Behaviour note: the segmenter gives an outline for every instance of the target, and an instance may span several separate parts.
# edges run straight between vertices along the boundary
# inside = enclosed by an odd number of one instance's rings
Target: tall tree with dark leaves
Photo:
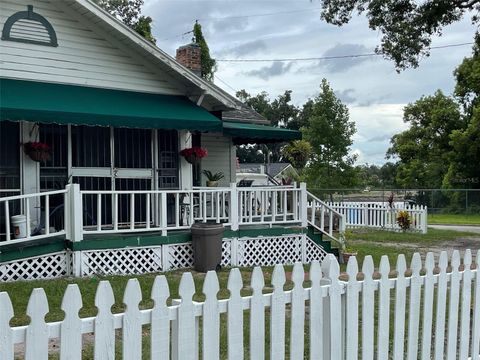
[[[338,99],[326,79],[322,79],[319,95],[309,103],[308,124],[302,128],[303,137],[312,145],[312,154],[310,163],[307,170],[307,175],[309,182],[309,186],[316,188],[335,188],[352,186],[356,184],[356,172],[353,166],[357,156],[350,154],[350,148],[353,143],[352,138],[356,131],[354,122],[350,120],[347,106]]]
[[[216,61],[211,57],[208,45],[205,38],[204,38],[202,30],[202,26],[197,21],[194,26],[193,30],[194,40],[196,44],[200,46],[201,50],[201,76],[207,80],[213,81],[214,77],[214,74],[216,70]]]
[[[94,0],[97,4],[103,8],[113,16],[124,23],[126,25],[134,30],[146,39],[155,44],[156,41],[152,33],[152,17],[141,16],[141,9],[144,3],[144,0]]]
[[[473,14],[472,23],[479,23],[480,0],[425,0],[421,1],[415,0],[321,0],[323,7],[321,17],[329,23],[340,26],[349,22],[354,14],[365,14],[369,22],[369,27],[382,34],[381,43],[376,49],[377,53],[382,54],[387,58],[393,60],[398,71],[402,70],[408,67],[417,67],[421,58],[429,55],[429,49],[433,36],[442,34],[443,30],[449,25],[460,20],[465,15]]]

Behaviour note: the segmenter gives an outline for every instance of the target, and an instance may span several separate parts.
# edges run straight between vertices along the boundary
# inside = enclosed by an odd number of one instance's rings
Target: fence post
[[[425,235],[426,234],[428,230],[427,231],[428,225],[428,210],[427,206],[423,206],[422,219],[422,231]]]
[[[307,200],[308,202],[307,193],[307,187],[305,182],[301,182],[303,183],[300,183],[300,200],[299,198],[300,214],[301,226],[305,229],[308,225],[308,216],[307,205],[308,207]]]
[[[232,238],[230,242],[231,262],[230,266],[234,267],[238,266],[238,250],[239,252],[238,243],[238,236],[237,238],[236,236]]]
[[[68,184],[66,187],[67,191],[67,195],[66,197],[67,201],[65,205],[65,224],[66,238],[72,242],[81,242],[83,239],[83,208],[82,197],[79,184]],[[72,275],[78,277],[82,276],[82,252],[73,250],[71,254],[73,266],[70,270]]]
[[[237,187],[236,183],[231,183],[230,186],[230,207],[229,211],[230,215],[231,230],[236,232],[239,228],[238,207],[238,196]]]

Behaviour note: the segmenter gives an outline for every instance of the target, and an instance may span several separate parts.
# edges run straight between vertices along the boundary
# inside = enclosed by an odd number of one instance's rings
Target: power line
[[[278,15],[305,12],[317,10],[321,10],[323,8],[309,8],[307,9],[300,9],[288,11],[283,11],[268,13],[263,13],[244,15],[237,15],[221,17],[208,17],[196,19],[198,21],[218,20],[233,19],[243,18],[258,17]],[[182,37],[193,32],[193,30],[186,32],[166,38],[159,40],[162,41],[170,40],[175,38]]]
[[[316,57],[294,58],[289,58],[267,59],[216,59],[217,62],[276,62],[299,61],[307,61],[330,60],[336,59],[355,58],[367,57],[376,56],[380,56],[384,54],[380,53],[364,53],[362,54],[353,54],[347,55],[327,56]],[[473,44],[473,42],[468,42],[464,43],[452,44],[430,47],[430,50],[441,49],[455,47],[464,46]]]
[[[320,10],[323,8],[319,7],[317,8],[311,8],[299,9],[287,11],[283,11],[267,13],[263,13],[244,15],[237,15],[221,17],[209,17],[201,18],[197,19],[200,21],[207,20],[222,20],[226,19],[243,18],[257,17],[270,16],[284,14],[290,14],[294,13],[307,12],[316,10]]]
[[[237,90],[231,86],[217,75],[215,73],[215,79],[217,79],[226,86],[232,90],[236,93],[239,90]]]

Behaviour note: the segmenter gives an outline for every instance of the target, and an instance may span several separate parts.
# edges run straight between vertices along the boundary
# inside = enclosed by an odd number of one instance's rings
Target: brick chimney
[[[194,43],[190,43],[190,44],[179,47],[176,52],[176,60],[181,64],[193,71],[196,75],[201,76],[201,50],[200,46]]]

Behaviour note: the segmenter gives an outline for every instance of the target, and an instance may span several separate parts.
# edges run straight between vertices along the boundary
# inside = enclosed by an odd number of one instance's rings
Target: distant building
[[[294,181],[294,179],[298,178],[298,173],[290,163],[273,163],[269,164],[251,163],[246,163],[238,165],[236,175],[237,183],[243,180],[246,181],[253,181],[252,186],[270,185],[277,185],[288,184]]]

